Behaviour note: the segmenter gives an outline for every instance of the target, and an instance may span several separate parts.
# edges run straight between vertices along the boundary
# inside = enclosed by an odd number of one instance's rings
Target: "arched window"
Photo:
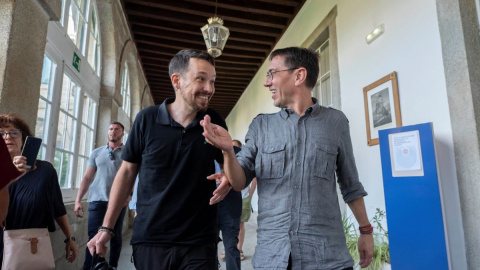
[[[88,159],[95,145],[95,131],[100,93],[100,44],[99,25],[95,0],[62,0],[62,14],[60,22],[49,22],[42,77],[35,135],[42,138],[41,158],[52,162],[57,171],[65,202],[74,200],[76,192],[86,168]]]
[[[100,76],[100,61],[101,57],[100,42],[100,34],[97,15],[96,6],[92,4],[91,8],[88,31],[89,31],[89,41],[88,45],[87,58],[90,65],[96,72]]]
[[[121,90],[122,100],[123,98],[122,108],[125,112],[128,118],[130,117],[131,111],[131,96],[130,91],[131,89],[129,75],[128,66],[126,62],[125,62],[122,76],[121,85]]]

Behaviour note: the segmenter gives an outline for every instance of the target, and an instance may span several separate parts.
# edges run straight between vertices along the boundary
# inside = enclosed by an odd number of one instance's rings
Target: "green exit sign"
[[[80,72],[80,68],[81,60],[79,56],[74,52],[72,65],[73,65],[74,68],[79,72]]]

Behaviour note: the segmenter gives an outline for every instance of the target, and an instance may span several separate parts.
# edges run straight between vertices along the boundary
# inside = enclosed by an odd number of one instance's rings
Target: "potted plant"
[[[365,269],[369,270],[373,270],[390,269],[390,258],[388,238],[388,231],[383,228],[381,222],[386,216],[385,212],[376,207],[376,213],[370,221],[374,229],[374,235],[373,233],[375,247],[372,261],[370,265]],[[357,246],[359,234],[357,229],[355,225],[352,221],[351,216],[348,217],[344,216],[343,219],[343,224],[346,238],[347,246],[352,257],[355,262],[354,268],[359,270],[359,264],[358,266],[360,256],[359,255]]]

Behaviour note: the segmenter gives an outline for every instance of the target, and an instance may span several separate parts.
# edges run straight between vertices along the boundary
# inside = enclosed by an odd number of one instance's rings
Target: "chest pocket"
[[[317,177],[324,178],[331,181],[334,177],[334,173],[336,168],[336,160],[338,152],[336,146],[329,144],[317,144],[316,147],[315,165],[318,169],[314,170],[314,175]]]
[[[285,143],[272,143],[264,145],[261,150],[260,159],[257,159],[256,167],[256,171],[257,175],[261,178],[268,179],[279,178],[283,177],[284,173],[285,161]]]

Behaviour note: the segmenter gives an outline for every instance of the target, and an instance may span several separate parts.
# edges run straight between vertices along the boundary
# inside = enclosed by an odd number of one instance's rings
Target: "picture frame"
[[[383,129],[403,126],[402,125],[401,112],[400,110],[398,84],[397,77],[397,73],[394,71],[389,74],[363,88],[367,137],[367,144],[371,146],[379,144],[378,131]]]

